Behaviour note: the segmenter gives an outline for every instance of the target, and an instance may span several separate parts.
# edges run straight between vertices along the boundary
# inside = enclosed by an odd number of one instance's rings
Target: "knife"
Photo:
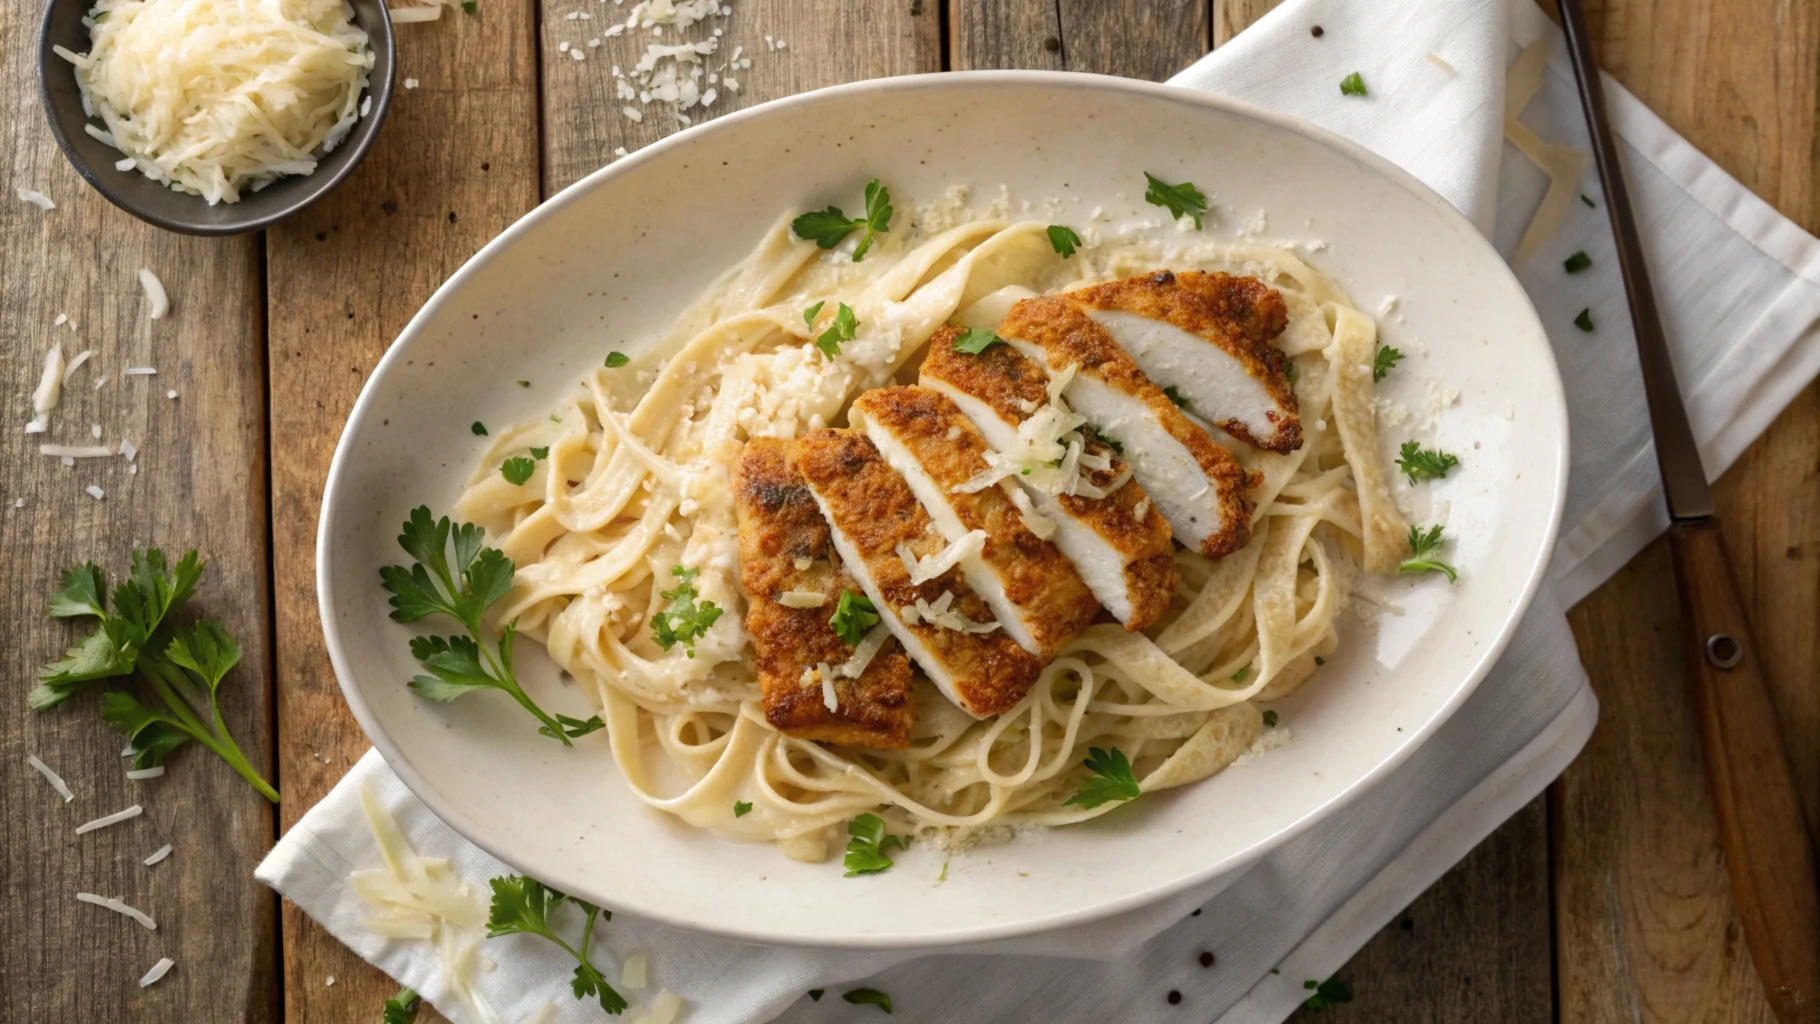
[[[1726,867],[1744,936],[1771,1007],[1784,1024],[1820,1022],[1820,878],[1791,770],[1713,506],[1711,493],[1678,387],[1603,98],[1581,0],[1559,0],[1562,22],[1612,226],[1636,338],[1660,473],[1671,523],[1669,537],[1679,590],[1686,659]]]

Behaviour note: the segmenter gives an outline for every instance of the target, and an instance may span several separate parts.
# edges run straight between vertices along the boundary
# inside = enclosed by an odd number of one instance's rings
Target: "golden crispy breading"
[[[1193,410],[1238,439],[1262,449],[1285,453],[1299,449],[1302,439],[1297,400],[1287,374],[1288,359],[1270,343],[1286,325],[1287,308],[1280,294],[1255,279],[1194,272],[1179,274],[1163,271],[1069,291],[1065,298],[1093,309],[1121,311],[1168,324],[1208,342],[1231,357],[1232,364],[1261,386],[1275,407],[1264,414],[1275,433],[1265,436],[1266,426],[1256,430],[1226,410],[1197,408]]]
[[[1103,381],[1109,387],[1141,402],[1160,426],[1192,456],[1208,480],[1222,514],[1221,528],[1209,534],[1199,548],[1208,557],[1218,557],[1243,548],[1250,536],[1249,508],[1244,496],[1253,483],[1236,460],[1182,413],[1161,388],[1152,382],[1098,323],[1094,322],[1070,296],[1044,296],[1018,301],[1002,321],[999,333],[1042,348],[1053,372],[1074,364]]]
[[[861,591],[829,543],[829,530],[805,481],[789,460],[789,442],[771,437],[751,440],[733,470],[742,583],[749,604],[744,626],[754,641],[759,682],[767,721],[781,732],[804,739],[884,749],[903,749],[907,744],[914,715],[909,661],[894,638],[878,651],[858,679],[836,679],[837,711],[827,710],[819,675],[803,676],[820,662],[839,668],[854,652],[836,635],[829,622],[842,590]],[[790,608],[776,602],[780,594],[793,591],[828,595],[821,608]],[[809,568],[797,568],[799,560],[806,560]]]
[[[981,530],[987,535],[980,560],[994,576],[1037,646],[1036,655],[1046,661],[1088,626],[1101,608],[1071,564],[1054,545],[1031,532],[1015,504],[998,485],[969,493],[955,490],[988,469],[986,440],[949,397],[926,387],[907,386],[875,389],[858,396],[851,409],[892,436],[928,476],[965,531]]]
[[[904,543],[918,559],[937,553],[947,546],[907,484],[887,463],[870,440],[857,430],[821,429],[797,439],[792,453],[795,463],[814,491],[851,554],[864,565],[854,569],[867,575],[874,600],[884,604],[878,609],[922,647],[910,651],[929,675],[960,707],[979,718],[1007,711],[1027,695],[1043,664],[1000,629],[985,634],[952,630],[919,620],[912,625],[900,612],[921,599],[933,605],[946,593],[953,594],[953,609],[972,622],[994,622],[993,612],[954,571],[915,586],[896,548]]]
[[[1176,579],[1171,549],[1172,533],[1166,520],[1151,509],[1147,494],[1133,477],[1105,498],[1062,495],[1055,497],[1065,513],[1080,524],[1091,538],[1123,567],[1123,590],[1131,608],[1123,625],[1132,632],[1147,628],[1169,606]],[[1006,429],[1013,430],[1029,415],[1024,409],[1047,402],[1048,371],[1009,345],[993,345],[976,355],[953,351],[952,344],[960,329],[949,326],[936,333],[921,369],[921,381],[927,386],[966,396],[986,405]],[[1123,462],[1111,447],[1088,431],[1087,452],[1110,459],[1112,468],[1087,472],[1092,484],[1104,490],[1119,473]]]

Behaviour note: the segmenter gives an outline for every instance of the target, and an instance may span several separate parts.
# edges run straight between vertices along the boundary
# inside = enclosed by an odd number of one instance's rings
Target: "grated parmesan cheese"
[[[148,317],[153,320],[160,319],[168,312],[170,305],[167,294],[159,278],[149,268],[141,268],[138,272],[139,280],[151,306]]]
[[[34,390],[32,398],[34,412],[38,418],[34,422],[43,421],[58,404],[61,396],[61,386],[64,364],[60,345],[53,345],[46,354],[44,367],[38,387]],[[42,426],[36,431],[32,431],[28,425],[28,432],[42,432]]]
[[[56,204],[46,195],[39,191],[21,187],[16,189],[17,194],[20,199],[48,212],[56,208]]]
[[[158,960],[139,981],[139,987],[144,988],[156,982],[165,976],[174,965],[174,961],[170,958],[166,957]]]
[[[374,60],[367,34],[351,21],[352,9],[342,0],[266,0],[257,4],[232,0],[100,0],[92,10],[90,53],[78,55],[58,46],[56,53],[72,64],[85,107],[106,124],[106,131],[87,123],[88,133],[132,158],[141,173],[178,191],[199,195],[209,203],[232,202],[282,176],[312,173],[320,153],[331,151],[357,121],[356,108]]]
[[[683,1008],[683,1002],[679,996],[667,989],[661,990],[653,1002],[651,1010],[644,1016],[631,1024],[674,1024],[680,1015]]]
[[[945,546],[942,550],[920,559],[915,557],[907,543],[900,542],[895,550],[910,576],[910,584],[916,585],[936,579],[966,559],[977,557],[982,551],[987,538],[984,530],[973,530]]]
[[[63,779],[35,755],[28,755],[26,759],[28,764],[40,774],[67,803],[73,800],[73,793]],[[14,507],[22,507],[21,503],[16,503]]]
[[[150,866],[160,862],[168,857],[172,853],[172,844],[167,843],[142,860],[142,864]]]
[[[1448,62],[1434,53],[1430,52],[1425,55],[1425,60],[1449,74],[1455,74],[1455,68]]]
[[[641,951],[628,954],[623,960],[622,969],[622,987],[631,991],[643,990],[648,984],[649,955]]]
[[[90,485],[85,488],[86,493],[96,500],[103,500],[105,496],[103,489],[95,485]]]
[[[93,893],[79,892],[75,895],[79,901],[99,906],[131,918],[149,930],[156,930],[156,922],[148,915],[116,898],[102,897]]]
[[[388,13],[393,24],[404,24],[434,21],[439,19],[443,10],[440,4],[424,6],[414,6],[398,8],[388,8]]]
[[[156,375],[158,371],[153,367],[128,367],[122,373],[127,376],[151,376]]]
[[[138,817],[144,809],[136,804],[124,810],[84,823],[76,828],[76,834],[82,834]]]
[[[826,662],[818,664],[817,668],[824,705],[827,711],[834,713],[838,711],[838,696],[835,688],[832,668]]]
[[[75,446],[51,444],[43,444],[38,447],[41,455],[66,459],[83,458],[110,457],[118,453],[115,449],[104,446]]]
[[[827,600],[827,595],[819,593],[798,591],[788,591],[779,595],[777,603],[787,608],[800,609],[811,609],[823,607]]]
[[[126,777],[130,780],[138,781],[161,777],[165,774],[165,768],[162,764],[150,768],[130,770],[126,773]]]
[[[915,608],[918,618],[935,626],[959,632],[976,633],[988,633],[1000,628],[999,622],[978,623],[968,619],[955,610],[950,610],[955,595],[950,591],[944,591],[933,604],[920,597],[915,601]]]
[[[84,350],[68,362],[61,374],[61,385],[66,387],[73,373],[93,356],[93,350]]]

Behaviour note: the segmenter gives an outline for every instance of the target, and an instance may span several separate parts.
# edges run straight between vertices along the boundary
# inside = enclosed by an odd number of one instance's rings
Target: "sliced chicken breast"
[[[742,585],[749,602],[744,626],[755,644],[758,677],[767,721],[782,733],[804,739],[882,749],[906,748],[914,715],[910,663],[897,640],[886,636],[855,679],[841,673],[856,654],[829,625],[842,591],[860,591],[830,543],[829,529],[811,492],[790,459],[790,441],[759,437],[748,444],[733,471]],[[828,669],[836,706],[829,708],[821,669]]]
[[[1129,631],[1142,630],[1156,620],[1169,605],[1176,580],[1169,527],[1134,476],[1103,498],[1050,494],[1019,479],[1037,514],[1055,525],[1050,541],[1067,557],[1096,599]],[[1015,453],[1021,445],[1017,430],[1033,410],[1048,401],[1048,371],[1009,345],[994,345],[975,355],[954,351],[953,344],[960,332],[950,326],[935,334],[920,372],[921,385],[946,395],[972,422],[988,445],[1000,453]],[[1108,461],[1110,468],[1089,472],[1095,487],[1106,489],[1122,475],[1123,461],[1107,443],[1090,436],[1087,451]]]
[[[1252,483],[1234,458],[1185,415],[1082,306],[1067,296],[1042,296],[1015,304],[999,328],[999,335],[1054,374],[1073,366],[1078,369],[1064,392],[1069,403],[1092,422],[1102,437],[1120,444],[1136,478],[1171,527],[1177,540],[1213,558],[1241,549],[1250,537],[1249,510],[1245,495]]]
[[[912,491],[864,434],[856,430],[821,429],[797,439],[792,455],[828,522],[831,540],[885,623],[915,661],[951,702],[979,719],[1011,709],[1028,693],[1044,663],[1001,629],[990,606],[971,590],[956,567],[917,585],[898,550],[901,544],[917,559],[934,557],[949,546]]]
[[[991,472],[986,441],[959,408],[943,394],[922,386],[879,388],[860,395],[849,409],[849,422],[864,433],[909,486],[948,543],[977,544],[978,552],[962,558],[958,566],[971,588],[993,608],[999,622],[1020,645],[1046,662],[1089,625],[1101,608],[1074,567],[1058,548],[1035,534],[1011,494],[1016,485],[1006,480],[971,492],[963,488],[978,475]]]
[[[1172,390],[1189,412],[1257,448],[1288,453],[1301,447],[1302,435],[1295,394],[1288,378],[1288,360],[1271,342],[1286,325],[1287,308],[1280,294],[1257,280],[1227,274],[1160,272],[1070,291],[1064,297],[1084,309],[1156,384]]]

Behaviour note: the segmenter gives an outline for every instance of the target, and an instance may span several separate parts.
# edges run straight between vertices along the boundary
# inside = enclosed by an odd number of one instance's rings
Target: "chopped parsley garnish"
[[[854,339],[857,326],[857,321],[851,308],[844,303],[839,303],[837,311],[830,324],[814,341],[815,347],[831,359],[840,355],[840,343]],[[805,318],[813,327],[813,317],[825,303],[819,302],[805,313]]]
[[[1285,363],[1285,378],[1292,385],[1298,382],[1299,375],[1299,368],[1292,360]]]
[[[100,717],[107,725],[128,735],[133,769],[159,767],[170,752],[192,741],[217,754],[269,801],[277,804],[280,794],[261,777],[227,731],[219,704],[221,683],[243,654],[233,637],[212,621],[199,620],[186,629],[172,622],[174,613],[193,595],[204,565],[192,549],[170,567],[160,549],[132,552],[129,577],[113,590],[113,609],[108,610],[106,576],[93,562],[65,571],[62,589],[51,595],[49,611],[51,618],[95,618],[95,629],[67,650],[63,658],[38,670],[39,685],[27,695],[28,707],[40,711],[61,703],[85,685],[100,680],[117,680],[121,686],[136,678],[149,690],[146,703],[128,689],[104,690]]]
[[[871,1004],[877,1006],[887,1014],[892,1014],[892,1005],[890,995],[878,990],[869,988],[858,988],[844,993],[842,997],[846,1002],[855,1005]]]
[[[736,818],[744,816],[752,810],[753,806],[750,802],[742,801],[736,801],[734,805],[734,814]]]
[[[1233,683],[1240,684],[1244,682],[1251,668],[1251,664],[1247,663],[1235,672],[1230,678]]]
[[[488,431],[484,424],[479,421],[474,421],[471,425],[470,429],[473,434],[479,436],[488,436]]]
[[[515,485],[523,485],[530,479],[535,469],[535,461],[530,458],[520,456],[505,460],[501,466],[501,475],[509,482]]]
[[[864,813],[849,822],[847,830],[850,837],[844,859],[845,877],[883,872],[893,866],[893,862],[884,852],[894,847],[902,850],[905,845],[901,836],[886,833],[884,820],[873,813]]]
[[[542,447],[534,447],[529,449],[534,460],[542,460],[547,458],[550,450],[548,446]]]
[[[1107,750],[1093,746],[1083,763],[1092,776],[1084,781],[1076,794],[1063,805],[1077,805],[1090,810],[1109,802],[1130,800],[1140,795],[1140,788],[1126,755],[1115,746]]]
[[[950,864],[950,860],[944,860],[942,867],[937,879],[937,884],[945,883],[947,877]]]
[[[1584,194],[1580,194],[1581,201],[1589,208],[1594,208],[1596,205],[1592,199]]]
[[[813,327],[815,319],[818,315],[820,311],[825,305],[825,300],[816,303],[805,309],[803,316],[806,325]]]
[[[1326,663],[1324,658],[1317,655],[1314,659],[1314,664],[1318,667],[1324,666]]]
[[[1417,441],[1405,441],[1400,448],[1400,454],[1396,463],[1412,484],[1424,481],[1445,478],[1450,470],[1458,466],[1459,460],[1455,455],[1438,450],[1423,450]]]
[[[694,644],[718,619],[723,611],[711,601],[697,601],[699,595],[693,583],[699,571],[678,565],[672,567],[671,574],[681,581],[674,589],[661,592],[661,596],[670,602],[668,608],[655,614],[651,621],[655,642],[667,652],[678,643],[684,644],[687,658],[695,657]]]
[[[452,524],[448,516],[436,520],[426,505],[417,507],[403,526],[398,541],[415,562],[410,569],[395,565],[379,569],[385,589],[391,593],[392,619],[411,624],[436,613],[454,618],[465,627],[468,636],[413,636],[409,648],[429,674],[415,676],[407,685],[425,699],[447,702],[478,690],[495,689],[506,693],[543,723],[543,733],[569,746],[569,735],[560,722],[542,710],[521,688],[512,670],[516,619],[500,628],[496,645],[485,640],[484,613],[511,589],[515,566],[500,550],[485,547],[482,529],[472,524]],[[452,538],[454,561],[447,555]]]
[[[460,6],[464,13],[471,15],[477,14],[477,4],[476,0],[461,0]]]
[[[1590,308],[1582,310],[1575,318],[1573,322],[1575,326],[1584,332],[1591,333],[1594,329],[1594,325],[1590,315]]]
[[[1424,533],[1419,527],[1411,525],[1408,539],[1411,555],[1399,564],[1399,572],[1406,573],[1436,572],[1444,574],[1451,584],[1457,582],[1457,572],[1452,566],[1434,557],[1444,544],[1443,527],[1437,524]]]
[[[1353,997],[1350,988],[1345,983],[1332,979],[1319,982],[1309,980],[1305,981],[1304,988],[1314,993],[1304,1001],[1304,1005],[1310,1012],[1319,1012],[1330,1009],[1340,1004],[1351,1002]]]
[[[1373,378],[1374,382],[1383,380],[1404,356],[1400,351],[1387,345],[1380,345],[1374,354],[1373,367]]]
[[[558,713],[555,717],[564,735],[570,738],[580,737],[604,728],[604,721],[597,715],[584,720]],[[556,731],[549,725],[539,727],[539,733],[551,738],[557,738]]]
[[[1209,210],[1206,196],[1190,181],[1174,185],[1169,184],[1146,171],[1145,176],[1148,184],[1144,197],[1149,204],[1167,208],[1177,221],[1184,216],[1191,217],[1197,229],[1202,228],[1202,216]]]
[[[980,354],[992,345],[1003,343],[1003,339],[990,329],[982,328],[965,328],[954,340],[951,347],[954,351],[975,355]]]
[[[1567,273],[1571,274],[1580,272],[1590,267],[1592,262],[1589,256],[1583,251],[1577,251],[1565,260],[1563,265]]]
[[[888,232],[890,220],[894,213],[888,188],[881,185],[879,179],[872,179],[865,188],[865,216],[861,218],[848,218],[841,209],[830,205],[825,211],[813,211],[800,215],[792,221],[792,230],[799,238],[815,241],[820,249],[831,249],[855,230],[864,230],[853,256],[855,262],[862,260],[877,234]]]
[[[1095,437],[1112,450],[1116,455],[1123,456],[1124,450],[1121,443],[1096,427],[1089,427]]]
[[[394,996],[384,1002],[382,1009],[382,1024],[413,1024],[421,1000],[418,994],[408,987],[404,987]]]
[[[1344,95],[1355,96],[1364,96],[1368,95],[1366,86],[1359,72],[1354,72],[1343,78],[1340,84],[1340,90]]]
[[[516,934],[532,934],[542,936],[567,952],[579,962],[570,985],[576,999],[596,997],[601,1008],[609,1014],[618,1015],[627,1008],[627,1003],[589,959],[589,947],[597,920],[611,920],[611,913],[585,901],[568,896],[523,875],[507,875],[490,879],[492,892],[487,938]],[[585,913],[585,922],[578,948],[571,945],[556,933],[549,923],[548,916],[565,902],[573,903]]]
[[[1174,405],[1185,410],[1189,410],[1192,406],[1190,400],[1180,394],[1178,388],[1174,386],[1170,386],[1163,389],[1164,394]]]
[[[618,368],[627,365],[630,361],[629,356],[622,352],[618,351],[611,351],[605,358],[605,367],[610,368]]]
[[[517,381],[518,385],[523,388],[528,388],[531,386],[530,381],[521,379]]]
[[[864,637],[881,620],[874,605],[866,595],[849,590],[843,590],[829,624],[839,638],[849,646],[857,646]]]
[[[1270,709],[1263,712],[1262,716],[1263,724],[1267,727],[1275,728],[1279,721],[1279,715],[1276,710]]]
[[[1046,234],[1054,250],[1065,259],[1071,257],[1082,243],[1078,235],[1072,228],[1060,225],[1051,225],[1046,228]]]

